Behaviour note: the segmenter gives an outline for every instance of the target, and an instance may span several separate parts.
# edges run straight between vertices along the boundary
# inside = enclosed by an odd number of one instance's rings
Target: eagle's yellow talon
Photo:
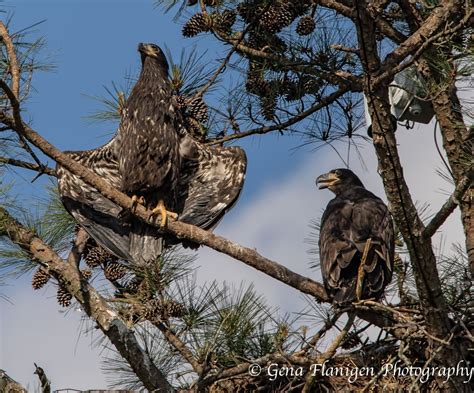
[[[152,214],[155,215],[159,214],[161,217],[160,227],[165,227],[167,223],[168,217],[169,216],[176,219],[178,216],[178,214],[170,211],[167,211],[164,203],[163,200],[160,200],[157,205],[152,211]]]
[[[145,203],[145,198],[142,196],[138,197],[137,195],[134,195],[131,197],[132,201],[132,210],[134,210],[138,204],[144,205]]]

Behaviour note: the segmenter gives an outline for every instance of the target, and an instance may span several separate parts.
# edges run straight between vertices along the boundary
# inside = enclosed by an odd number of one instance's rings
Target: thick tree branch
[[[13,243],[18,245],[33,257],[50,272],[54,274],[83,307],[87,315],[97,322],[99,327],[115,346],[119,352],[128,362],[133,370],[143,383],[147,389],[152,390],[158,389],[163,392],[170,392],[174,390],[161,372],[153,363],[147,354],[140,346],[133,332],[127,328],[117,314],[106,302],[95,289],[82,279],[77,268],[61,259],[52,249],[33,233],[18,222],[4,209],[0,207],[0,236],[7,236]]]
[[[392,80],[394,76],[413,64],[425,54],[427,49],[434,43],[437,42],[443,38],[448,37],[466,27],[474,12],[472,9],[457,23],[452,28],[448,29],[446,28],[434,35],[434,30],[428,37],[419,36],[416,44],[406,47],[410,51],[399,52],[396,58],[400,58],[400,61],[393,61],[390,53],[380,67],[379,74],[374,79],[372,84],[375,89],[380,84]],[[402,61],[408,58],[410,60]],[[420,30],[426,25],[424,24]],[[409,37],[412,38],[415,34]],[[391,53],[394,54],[396,50]]]
[[[416,284],[423,312],[427,325],[427,330],[430,335],[439,339],[445,339],[450,333],[450,322],[448,316],[448,309],[442,291],[436,260],[430,240],[421,236],[424,227],[416,209],[404,177],[396,142],[393,123],[391,117],[387,82],[374,87],[372,78],[380,68],[380,62],[371,19],[367,12],[367,3],[363,0],[357,0],[356,4],[358,16],[357,30],[364,68],[367,75],[364,90],[368,99],[369,113],[373,122],[373,141],[378,160],[379,170],[394,219],[407,245],[415,277]],[[441,356],[451,364],[456,364],[462,360],[461,349],[453,346],[449,348],[445,348]],[[462,383],[458,377],[450,382],[450,388],[465,391],[466,387]],[[430,339],[435,348],[437,343]]]
[[[422,235],[426,238],[432,237],[445,221],[454,211],[459,204],[460,206],[460,202],[467,190],[471,188],[474,177],[474,171],[472,167],[467,176],[463,177],[457,185],[455,190],[438,212],[431,220],[424,230]],[[467,197],[472,199],[472,195]]]
[[[295,273],[283,266],[262,256],[254,250],[241,246],[214,234],[194,226],[179,222],[169,222],[167,231],[179,238],[190,240],[198,244],[202,244],[233,257],[256,269],[261,271],[286,284],[313,296],[322,301],[328,301],[323,285],[319,283]],[[27,139],[44,153],[65,168],[78,176],[85,182],[95,188],[106,197],[123,208],[131,210],[133,205],[134,214],[142,220],[158,227],[160,225],[154,222],[156,218],[151,211],[147,210],[141,205],[135,206],[129,197],[113,188],[110,184],[57,149],[27,125],[22,123],[21,129],[16,131],[22,133]],[[16,129],[16,125],[11,117],[0,111],[0,121],[11,126]]]

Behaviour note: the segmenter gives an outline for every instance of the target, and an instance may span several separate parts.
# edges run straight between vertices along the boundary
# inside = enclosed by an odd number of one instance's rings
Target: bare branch
[[[14,45],[6,27],[2,21],[0,21],[0,36],[5,44],[7,51],[9,59],[9,71],[12,78],[12,82],[11,89],[17,100],[20,98],[19,92],[20,87],[19,85],[20,75],[19,68]]]
[[[457,1],[451,2],[444,2],[442,7],[438,7],[433,11],[420,28],[404,41],[386,57],[380,67],[379,74],[372,83],[374,89],[380,84],[390,80],[393,76],[412,64],[425,53],[427,48],[435,42],[442,38],[453,34],[466,26],[473,14],[473,10],[468,11],[465,16],[452,27],[448,29],[448,21],[452,19],[453,15],[459,15],[461,7]],[[411,56],[409,61],[403,62],[408,56]],[[439,30],[445,25],[443,31]]]
[[[251,135],[264,134],[274,131],[279,131],[289,127],[295,124],[321,109],[329,105],[349,91],[350,91],[350,87],[344,86],[331,94],[323,98],[316,104],[288,120],[282,123],[269,126],[264,126],[222,137],[208,142],[209,145],[221,144],[232,140],[246,137]]]
[[[342,341],[348,333],[354,322],[356,315],[357,314],[353,311],[348,314],[348,320],[343,328],[336,337],[331,343],[323,354],[317,357],[317,362],[320,364],[324,364],[328,360],[333,357],[336,352]],[[310,368],[307,374],[306,378],[306,382],[302,391],[304,393],[309,393],[313,384],[315,376]]]
[[[471,168],[467,176],[463,177],[457,185],[455,190],[441,208],[436,214],[425,228],[422,235],[426,238],[431,238],[460,203],[460,201],[463,197],[466,192],[472,185],[474,174],[474,170]],[[472,188],[470,191],[472,192]]]
[[[56,176],[56,173],[54,169],[46,166],[39,166],[39,165],[11,158],[5,157],[0,157],[0,164],[5,164],[23,168],[39,172],[40,173],[44,173],[50,176]]]
[[[311,295],[322,301],[328,301],[323,285],[300,275],[273,261],[262,256],[254,250],[241,246],[226,239],[191,225],[177,221],[169,223],[166,230],[180,239],[187,239],[199,244],[202,244],[233,257],[278,280],[303,292]],[[155,222],[156,218],[151,211],[145,209],[142,205],[135,206],[128,196],[118,191],[100,177],[73,160],[53,146],[27,125],[22,123],[22,131],[18,130],[33,144],[45,154],[79,177],[85,182],[95,188],[106,197],[123,208],[133,210],[135,215],[142,220],[158,227],[159,223]],[[16,127],[13,118],[0,111],[0,120],[6,124]]]
[[[193,354],[186,345],[164,322],[157,322],[153,323],[163,334],[166,340],[174,347],[178,350],[183,357],[193,368],[196,373],[201,377],[203,373],[203,368],[196,359]]]
[[[67,262],[72,266],[79,268],[82,253],[83,253],[86,243],[89,237],[86,231],[82,228],[80,228],[77,233],[73,246],[67,258]]]

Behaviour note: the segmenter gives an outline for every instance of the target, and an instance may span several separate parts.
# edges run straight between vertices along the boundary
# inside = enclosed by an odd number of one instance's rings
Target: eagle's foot
[[[178,218],[178,214],[174,212],[168,211],[167,211],[163,200],[160,200],[157,205],[152,211],[152,215],[157,215],[158,213],[161,217],[160,227],[165,227],[167,223],[169,217],[176,219]]]
[[[145,204],[145,198],[142,196],[138,197],[137,195],[134,195],[131,197],[132,201],[132,206],[131,210],[133,211],[136,207],[138,204],[143,205]]]

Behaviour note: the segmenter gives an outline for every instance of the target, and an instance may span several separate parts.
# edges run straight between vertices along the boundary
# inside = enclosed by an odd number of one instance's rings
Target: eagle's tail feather
[[[158,232],[157,228],[147,225],[142,222],[135,221],[131,224],[130,239],[130,255],[133,263],[137,264],[139,266],[145,266],[156,261],[162,253],[163,243],[162,235]]]

